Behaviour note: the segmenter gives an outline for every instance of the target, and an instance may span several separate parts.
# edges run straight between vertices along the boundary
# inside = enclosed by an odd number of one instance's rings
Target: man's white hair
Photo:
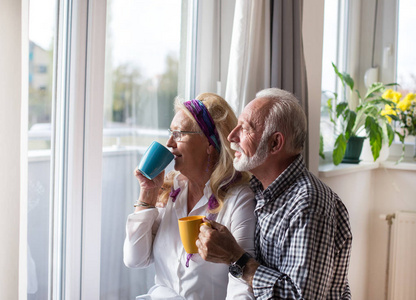
[[[278,131],[282,133],[286,140],[286,148],[290,153],[297,154],[302,152],[305,143],[307,132],[307,121],[305,113],[296,97],[292,93],[276,88],[269,88],[258,92],[255,99],[260,98],[267,99],[272,102],[269,108],[269,113],[265,116],[264,131],[261,138],[268,139],[273,133]]]

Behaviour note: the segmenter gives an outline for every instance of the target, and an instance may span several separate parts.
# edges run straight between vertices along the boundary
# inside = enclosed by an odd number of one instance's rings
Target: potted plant
[[[333,123],[335,132],[335,139],[333,151],[333,163],[338,166],[343,160],[348,163],[358,163],[361,152],[363,140],[368,137],[372,154],[374,161],[379,157],[382,144],[386,143],[390,146],[394,137],[394,131],[390,125],[386,115],[381,114],[383,105],[395,105],[391,100],[385,99],[381,96],[388,86],[397,85],[395,84],[385,84],[378,82],[372,84],[368,89],[364,97],[361,96],[358,90],[354,90],[354,81],[350,75],[346,73],[341,73],[336,66],[332,64],[336,74],[342,83],[343,97],[342,101],[339,100],[339,95],[334,92],[334,97],[327,100],[327,107],[329,111],[330,121]],[[354,146],[358,141],[358,150],[355,151],[358,156],[357,158],[345,156],[350,154],[355,149]],[[355,95],[358,99],[354,105],[353,100]]]
[[[405,140],[407,136],[416,136],[416,94],[411,92],[407,93],[405,97],[402,98],[402,93],[389,89],[384,92],[382,96],[384,99],[394,101],[393,105],[387,104],[385,105],[384,110],[382,110],[381,114],[386,116],[390,123],[394,120],[400,129],[396,131],[396,135],[397,134],[402,144],[402,154],[399,160],[400,161],[403,159],[405,150]],[[415,149],[414,158],[416,161],[416,138],[415,141]]]

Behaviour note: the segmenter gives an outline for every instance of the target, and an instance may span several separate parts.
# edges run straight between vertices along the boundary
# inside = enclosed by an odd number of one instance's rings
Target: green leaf
[[[365,127],[367,135],[369,138],[369,140],[374,161],[379,157],[380,152],[382,145],[382,129],[378,124],[374,118],[370,116],[367,116],[365,123]]]
[[[392,86],[400,86],[400,84],[396,83],[389,83],[384,85],[387,87]]]
[[[363,103],[362,102],[362,100],[360,99],[362,99],[359,91],[356,89],[355,91],[357,94],[359,100],[359,104]]]
[[[389,114],[388,116],[392,118],[392,120],[397,121],[398,121],[401,119],[396,115]]]
[[[372,96],[375,96],[372,94],[381,92],[385,87],[385,85],[383,83],[379,82],[375,82],[370,86],[364,99],[366,99]]]
[[[400,141],[402,144],[402,152],[401,156],[397,162],[397,163],[401,162],[404,158],[405,148],[405,135],[402,135],[400,132],[396,131],[395,132],[397,136],[398,136]]]
[[[336,107],[336,113],[337,119],[342,113],[343,115],[343,113],[348,106],[348,103],[346,102],[343,102],[339,103]]]
[[[376,119],[380,116],[381,116],[380,114],[379,107],[371,105],[369,105],[365,107],[365,115],[370,116],[371,116]]]
[[[332,111],[333,108],[332,105],[333,98],[329,98],[327,101],[327,105],[329,109],[329,111]]]
[[[338,69],[334,63],[332,63],[332,65],[336,74],[340,79],[342,83],[343,87],[345,87],[345,85],[348,85],[352,91],[354,87],[354,81],[351,76],[347,73],[340,73]]]
[[[334,145],[333,156],[333,162],[335,165],[339,165],[344,157],[345,154],[347,141],[344,135],[345,134],[340,134],[336,140]]]
[[[378,98],[371,100],[367,102],[366,101],[366,106],[367,104],[370,105],[380,105],[378,104],[390,105],[391,107],[395,107],[396,104],[393,101],[384,99],[380,97],[381,98]]]
[[[390,125],[386,123],[387,134],[388,138],[388,146],[390,147],[394,139],[394,131]]]
[[[350,87],[351,91],[353,91],[354,85],[354,81],[350,75],[346,73],[343,73],[344,81],[345,79],[346,84]]]
[[[398,136],[401,143],[404,143],[405,141],[405,135],[404,135],[397,131],[395,131],[396,135]]]
[[[347,141],[350,137],[352,132],[352,130],[355,124],[356,118],[357,117],[356,113],[350,110],[346,110],[344,116],[345,120],[347,121],[347,125],[345,129],[345,137]]]
[[[325,159],[324,150],[324,142],[322,134],[320,134],[320,140],[319,155],[322,159]]]

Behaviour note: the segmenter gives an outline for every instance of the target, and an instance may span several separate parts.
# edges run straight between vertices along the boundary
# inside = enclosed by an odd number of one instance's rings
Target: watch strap
[[[252,256],[248,253],[246,252],[233,264],[240,266],[242,269],[245,266],[248,261]]]

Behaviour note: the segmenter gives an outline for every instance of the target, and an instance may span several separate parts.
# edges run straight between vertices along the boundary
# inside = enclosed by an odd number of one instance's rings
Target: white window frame
[[[54,146],[52,161],[52,201],[50,279],[50,299],[99,299],[100,289],[100,256],[101,200],[102,131],[104,86],[104,58],[106,18],[106,0],[70,0],[59,2],[59,26],[56,56],[56,93],[54,107],[56,128],[53,133],[52,142]]]

